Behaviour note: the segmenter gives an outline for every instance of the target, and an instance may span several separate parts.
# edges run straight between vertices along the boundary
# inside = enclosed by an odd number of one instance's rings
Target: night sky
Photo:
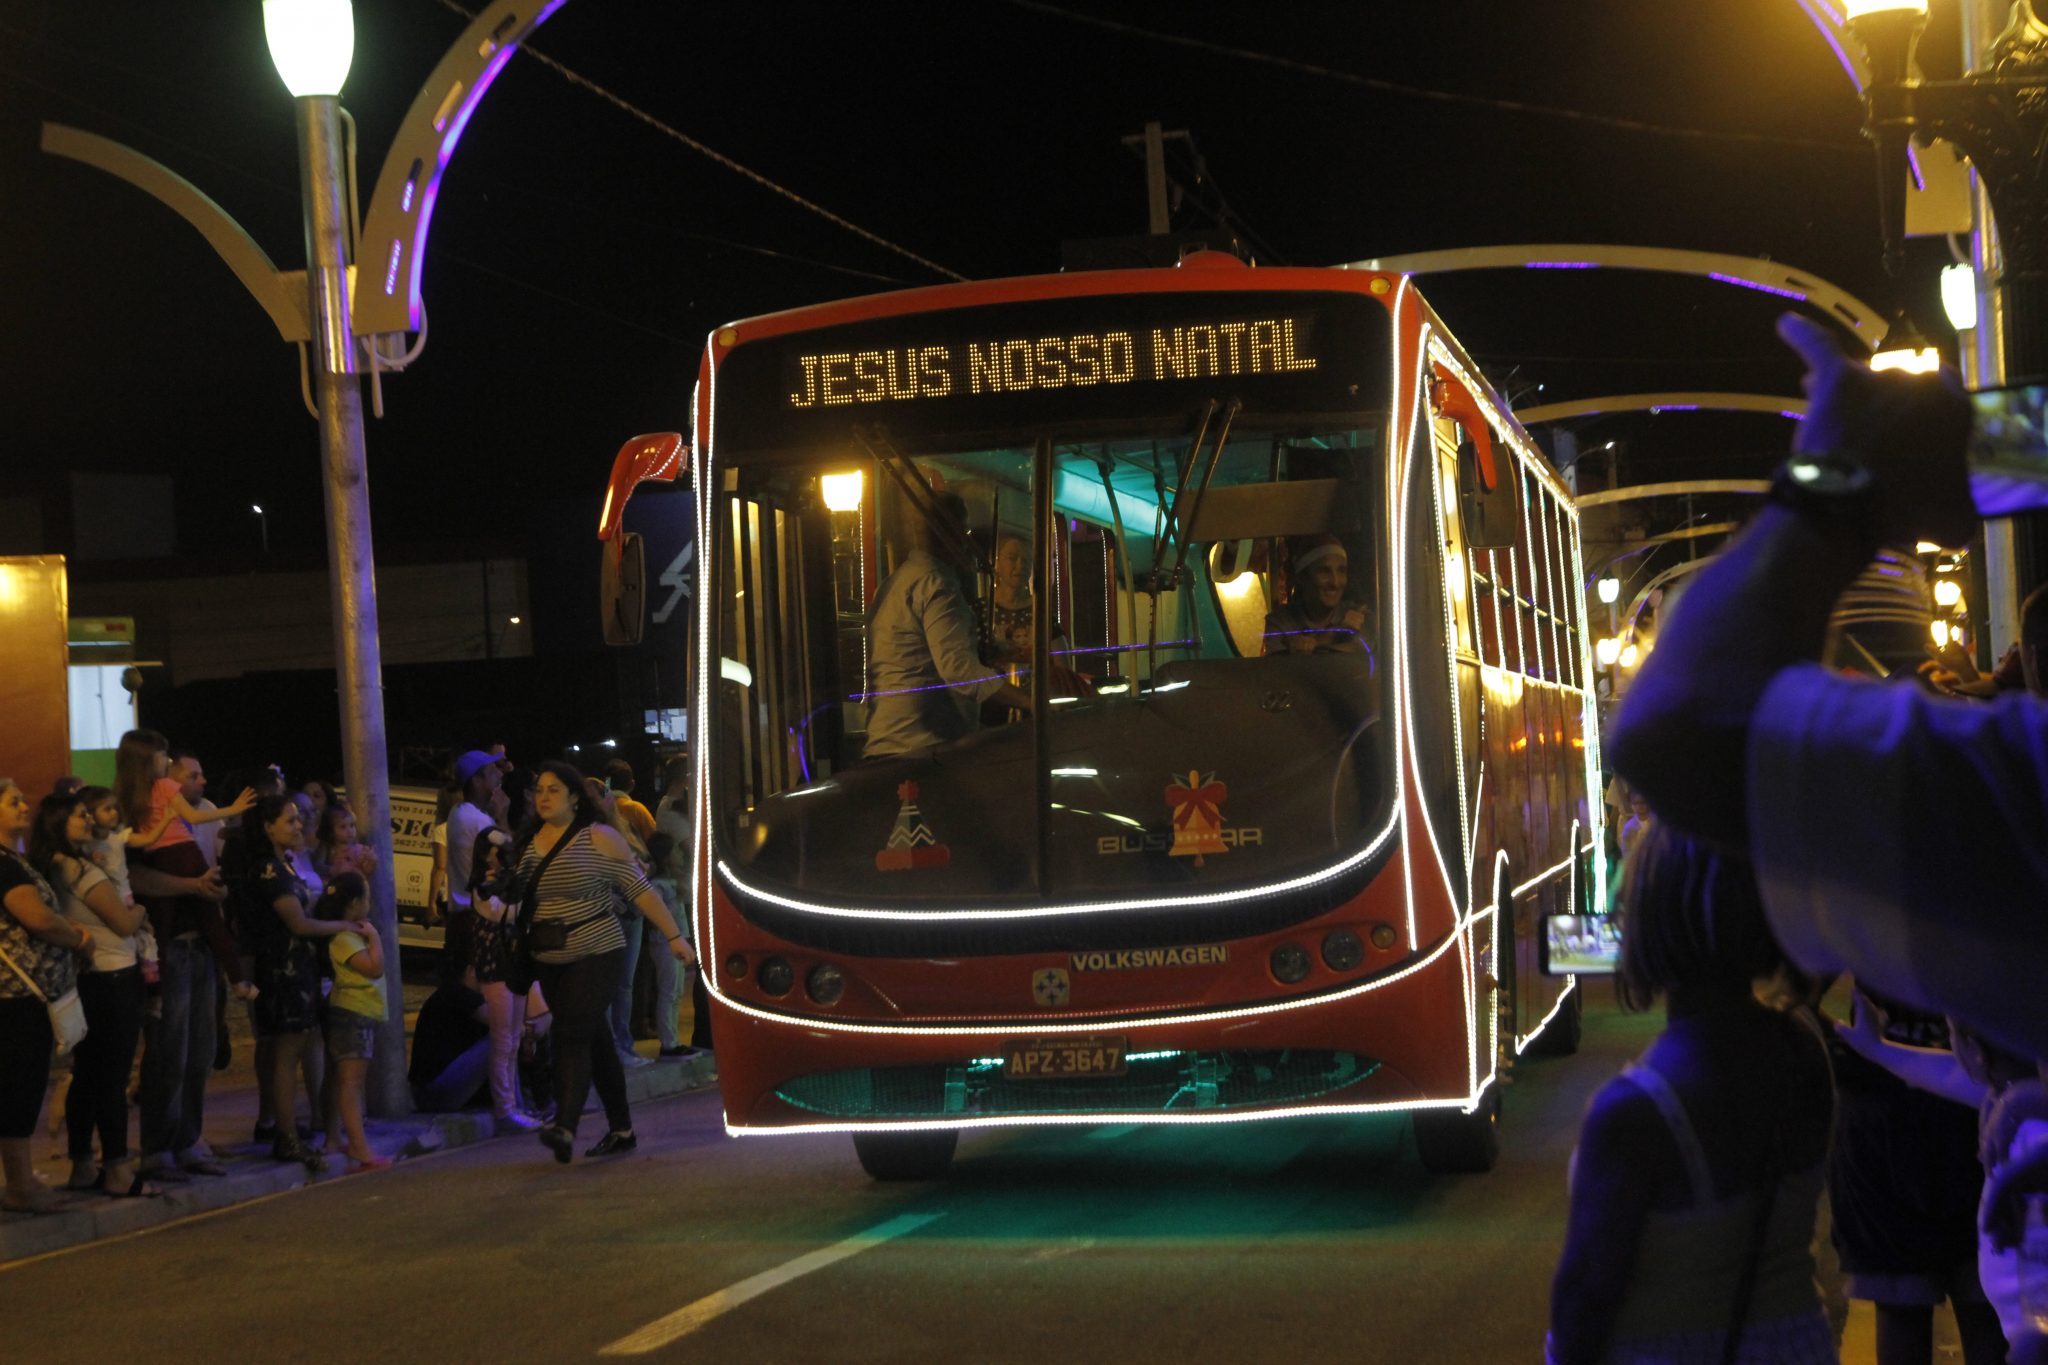
[[[1871,163],[1849,80],[1794,0],[1675,6],[1632,0],[1446,0],[1440,3],[1042,5],[1014,0],[720,5],[570,0],[531,44],[644,112],[918,255],[974,278],[1057,270],[1061,241],[1143,230],[1142,166],[1120,140],[1151,119],[1192,133],[1209,178],[1177,149],[1178,227],[1211,227],[1222,210],[1278,264],[1331,263],[1426,248],[1536,241],[1621,242],[1767,255],[1823,275],[1882,308],[1901,296],[1880,274]],[[34,149],[40,119],[72,123],[151,153],[216,198],[287,269],[303,264],[291,106],[267,58],[258,1],[0,0],[0,274],[7,282],[4,436],[10,483],[83,469],[175,473],[181,550],[245,555],[257,537],[248,502],[269,506],[272,544],[317,552],[321,532],[315,429],[299,403],[296,358],[196,233],[134,188]],[[942,277],[799,209],[521,54],[482,103],[442,188],[424,280],[432,333],[421,361],[386,384],[387,417],[368,428],[377,535],[388,543],[493,533],[547,500],[596,495],[619,441],[639,431],[683,427],[702,337],[720,321]],[[1425,291],[1493,378],[1523,402],[1667,387],[1794,390],[1797,374],[1769,334],[1781,300],[1702,282],[1519,271],[1425,280]],[[343,100],[361,125],[363,198],[410,97],[466,21],[443,0],[357,0],[357,51]],[[1634,472],[1710,473],[1717,457],[1782,447],[1782,422],[1617,417],[1583,435],[1626,438]],[[1935,323],[1931,278],[1946,248],[1921,242],[1909,290]]]

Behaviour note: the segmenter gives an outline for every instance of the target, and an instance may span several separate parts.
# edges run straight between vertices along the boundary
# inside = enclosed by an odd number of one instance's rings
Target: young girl
[[[367,884],[357,872],[341,872],[328,883],[312,911],[315,918],[347,925],[328,941],[335,987],[327,1003],[326,1035],[330,1061],[326,1114],[327,1152],[347,1151],[350,1173],[391,1165],[391,1158],[378,1156],[369,1144],[363,1128],[365,1079],[378,1028],[385,1021],[384,956],[380,938],[371,920]]]
[[[86,845],[87,857],[110,880],[123,904],[136,905],[127,869],[126,830],[122,823],[119,802],[109,788],[89,785],[77,794],[91,820],[92,834]],[[161,1014],[160,956],[155,935],[145,914],[134,936],[136,953],[145,990],[145,1010],[153,1017]]]
[[[354,872],[368,880],[375,866],[375,856],[370,847],[359,841],[355,816],[346,805],[335,802],[325,806],[320,814],[313,854],[314,866],[328,880],[343,872]]]
[[[168,742],[159,732],[138,729],[124,734],[117,749],[115,794],[128,831],[124,840],[153,870],[179,878],[203,878],[211,871],[191,832],[194,825],[238,815],[255,803],[255,791],[245,788],[230,806],[199,812],[187,802],[177,781],[169,776]],[[143,898],[155,937],[161,942],[192,929],[202,935],[238,996],[250,995],[237,948],[218,902],[202,895]]]
[[[1668,1025],[1645,1053],[1594,1096],[1572,1160],[1568,1232],[1553,1285],[1549,1362],[1622,1363],[1720,1360],[1795,1365],[1836,1361],[1834,1343],[1815,1288],[1811,1245],[1834,1109],[1828,1058],[1818,1023],[1807,1012],[1780,1012],[1758,1002],[1754,983],[1785,965],[1764,917],[1759,890],[1747,864],[1662,823],[1651,822],[1632,848],[1627,875],[1618,995],[1625,1008],[1642,1010],[1663,996]]]

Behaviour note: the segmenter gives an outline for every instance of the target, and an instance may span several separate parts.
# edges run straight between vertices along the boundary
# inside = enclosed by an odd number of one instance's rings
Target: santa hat
[[[1293,561],[1294,572],[1303,575],[1317,564],[1332,558],[1348,561],[1348,552],[1342,542],[1334,534],[1324,533],[1302,542],[1298,542]]]

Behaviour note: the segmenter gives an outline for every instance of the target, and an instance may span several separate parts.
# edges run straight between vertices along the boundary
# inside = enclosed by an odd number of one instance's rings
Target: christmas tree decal
[[[950,848],[937,842],[930,828],[923,820],[916,802],[918,787],[915,782],[906,780],[897,787],[900,804],[894,825],[884,848],[875,854],[875,864],[878,870],[889,871],[942,866],[950,862]]]

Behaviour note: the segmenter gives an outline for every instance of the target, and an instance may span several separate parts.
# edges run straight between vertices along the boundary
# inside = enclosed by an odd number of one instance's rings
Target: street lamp
[[[1619,596],[1621,584],[1618,578],[1611,576],[1606,576],[1597,581],[1597,595],[1600,602],[1611,606],[1617,602]]]
[[[351,209],[347,201],[339,96],[353,56],[353,15],[350,0],[263,0],[265,34],[275,67],[295,102],[307,264],[306,279],[312,379],[320,435],[345,780],[350,802],[376,855],[372,883],[372,912],[385,941],[396,941],[395,890],[391,870],[389,778],[361,389],[351,316],[348,237]],[[405,1112],[402,1074],[388,1066],[378,1069],[374,1112]],[[402,1049],[403,1021],[387,1021],[379,1048]],[[395,959],[386,977],[396,979]]]
[[[259,504],[251,504],[251,512],[259,518],[259,541],[262,553],[267,557],[268,551],[267,524],[267,516],[263,507]]]
[[[1933,373],[1941,367],[1940,351],[1921,332],[1903,310],[1896,314],[1884,339],[1869,361],[1870,368],[1875,371],[1899,370],[1911,373]]]
[[[1954,80],[1924,81],[1912,75],[1912,56],[1927,15],[1927,0],[1849,0],[1848,23],[1869,59],[1870,80],[1864,91],[1865,133],[1877,146],[1880,222],[1887,268],[1895,270],[1903,258],[1905,165],[1908,140],[1915,137],[1946,139],[1968,157],[1989,196],[2005,261],[2001,280],[2007,382],[2048,375],[2048,182],[2038,150],[2048,136],[2048,27],[2035,18],[2027,0],[2013,0],[2005,28],[1992,40],[1982,66]]]

